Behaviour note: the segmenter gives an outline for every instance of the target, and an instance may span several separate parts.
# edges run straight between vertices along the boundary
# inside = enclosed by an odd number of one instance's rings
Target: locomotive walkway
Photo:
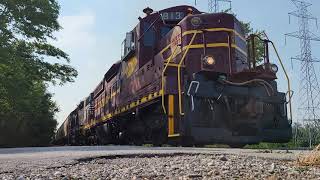
[[[301,179],[302,176],[312,178],[320,177],[320,168],[303,168],[296,166],[294,160],[302,153],[307,153],[308,151],[263,150],[243,149],[205,148],[157,147],[159,148],[147,147],[125,146],[93,146],[71,147],[64,147],[22,148],[0,149],[0,179],[29,179],[60,179],[81,178],[85,179],[110,178],[122,179],[133,178],[141,179],[145,178],[149,179],[178,178],[182,177],[187,179],[220,177],[221,178],[266,178],[270,177],[295,178]]]

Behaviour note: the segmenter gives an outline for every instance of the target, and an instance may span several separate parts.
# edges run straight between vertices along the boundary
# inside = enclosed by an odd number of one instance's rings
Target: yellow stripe
[[[224,28],[211,28],[207,29],[204,29],[204,31],[215,32],[223,31],[228,32],[234,33],[234,34],[238,36],[244,41],[246,41],[246,39],[239,33],[235,30],[234,29]],[[203,31],[201,30],[189,30],[191,31],[187,31],[183,33],[183,36],[195,33],[195,32],[199,33],[203,33]]]
[[[227,43],[209,43],[211,44],[207,44],[207,48],[212,48],[223,47],[227,47],[225,48],[229,47],[229,44]],[[183,50],[186,50],[187,48],[191,49],[195,49],[204,48],[204,44],[194,44],[192,45],[183,47]],[[232,44],[231,47],[234,48],[235,48],[242,53],[247,56],[247,52],[244,51],[239,47],[235,44]],[[173,58],[174,58],[178,55],[180,54],[175,54]],[[169,58],[164,61],[166,62],[171,58]],[[173,66],[175,65],[169,64]]]
[[[104,116],[98,120],[91,120],[92,123],[86,125],[81,128],[82,129],[88,129],[100,122],[106,121],[109,120],[115,116],[119,114],[129,110],[142,104],[150,101],[160,96],[161,96],[162,92],[161,89],[160,91],[150,94],[149,95],[142,98],[141,99],[131,103],[130,105],[126,105],[117,109],[112,113],[110,113]]]
[[[170,67],[178,67],[178,64],[170,63],[167,65]],[[185,65],[180,66],[184,68],[185,68]]]
[[[211,44],[207,44],[207,48],[211,48],[224,47],[229,47],[229,44],[227,43],[209,43]],[[193,44],[195,45],[190,45],[189,49],[190,48],[193,49],[204,48],[204,44]],[[242,53],[247,56],[247,52],[244,51],[239,47],[235,44],[232,44],[231,47],[234,48],[235,48]],[[187,49],[189,47],[184,47],[183,50]]]
[[[244,41],[246,41],[246,39],[239,33],[233,29],[225,28],[211,28],[207,29],[204,29],[204,31],[215,32],[221,31],[230,32],[234,33],[236,35]],[[199,33],[203,33],[203,31],[199,30],[189,30],[191,31],[187,31],[182,34],[182,38],[183,37],[186,35],[192,34],[196,32]],[[162,54],[167,50],[169,49],[172,43],[169,44],[162,50],[159,52]],[[246,54],[245,52],[244,54]]]
[[[148,98],[147,100],[147,97],[143,97],[141,100],[141,103],[147,102]]]
[[[173,95],[169,95],[168,108],[169,106],[168,115],[168,121],[169,133],[167,134],[171,135],[174,134],[174,97]]]
[[[211,44],[207,44],[208,49],[209,48],[224,47],[229,47],[228,43],[213,43]],[[189,47],[184,47],[183,50],[188,49],[186,48],[196,49],[200,48],[204,48],[204,44],[192,44],[194,45],[190,45]]]

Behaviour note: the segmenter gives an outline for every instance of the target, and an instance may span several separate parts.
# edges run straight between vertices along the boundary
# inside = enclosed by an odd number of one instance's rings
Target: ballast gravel
[[[61,164],[58,166],[29,167],[20,168],[15,171],[9,172],[0,172],[0,179],[16,179],[20,180],[35,179],[61,179],[65,180],[78,179],[165,179],[268,179],[272,180],[281,179],[320,179],[320,168],[316,167],[306,167],[298,166],[293,160],[277,160],[243,155],[203,154],[173,153],[174,154],[124,155],[115,155],[100,157],[93,157],[85,159],[79,159],[71,163]]]

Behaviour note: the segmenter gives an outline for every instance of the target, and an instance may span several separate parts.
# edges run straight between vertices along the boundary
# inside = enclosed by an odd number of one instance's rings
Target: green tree
[[[259,63],[263,61],[264,57],[264,43],[259,38],[255,37],[255,51],[256,59],[257,63]],[[258,35],[259,37],[264,38],[265,38],[263,31],[259,30],[254,31],[252,27],[250,22],[246,22],[240,21],[241,24],[243,29],[246,36],[247,37],[248,37],[252,34]],[[250,41],[248,44],[248,47],[251,47]]]
[[[297,147],[310,147],[310,143],[311,141],[311,146],[315,146],[319,144],[320,144],[320,132],[319,128],[316,123],[305,124],[305,125],[298,123],[294,123],[292,128],[293,130],[293,138],[294,142]]]
[[[47,145],[53,137],[57,122],[54,118],[54,114],[58,111],[56,104],[51,99],[52,95],[46,90],[49,83],[62,85],[67,82],[72,82],[77,75],[77,71],[73,68],[64,62],[68,63],[69,59],[68,55],[60,49],[47,42],[51,39],[55,39],[53,33],[61,29],[57,20],[60,8],[56,0],[2,0],[0,3],[0,146],[34,146]]]
[[[264,34],[264,31],[260,30],[254,30],[252,27],[250,22],[239,21],[241,25],[243,30],[246,37],[247,39],[252,34],[254,34],[258,36],[263,39],[266,38]],[[259,63],[263,61],[264,57],[264,44],[260,39],[256,37],[255,40],[255,51],[256,59],[257,63]],[[231,11],[231,9],[230,8],[223,11],[225,13],[229,13],[237,17],[237,15]],[[251,47],[250,42],[248,43],[248,47]]]

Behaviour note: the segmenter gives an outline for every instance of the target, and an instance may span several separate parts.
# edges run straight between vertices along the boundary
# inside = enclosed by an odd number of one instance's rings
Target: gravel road
[[[164,147],[158,148],[127,146],[94,146],[92,147],[61,147],[0,149],[0,179],[17,179],[21,180],[28,179],[128,179],[320,179],[320,168],[316,167],[303,167],[299,166],[295,163],[295,159],[301,154],[307,153],[307,151],[282,151],[278,150],[274,151],[241,149],[207,148],[194,148]]]

